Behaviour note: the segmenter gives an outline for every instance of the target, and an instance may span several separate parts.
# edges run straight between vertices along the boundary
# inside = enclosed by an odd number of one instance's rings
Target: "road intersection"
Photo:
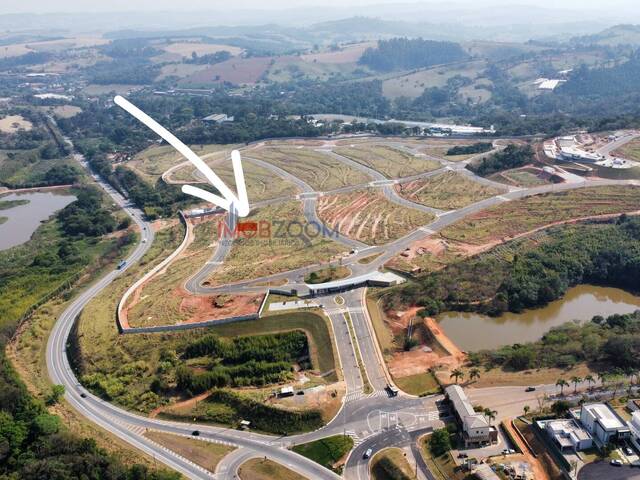
[[[364,288],[358,288],[341,293],[343,303],[338,305],[332,295],[315,299],[323,305],[333,331],[343,376],[347,388],[342,407],[334,419],[317,431],[286,437],[276,437],[224,428],[164,421],[137,415],[115,406],[95,396],[82,387],[72,370],[66,352],[66,345],[75,321],[84,307],[122,272],[113,270],[84,291],[60,316],[51,333],[47,348],[47,364],[52,383],[65,385],[65,399],[81,414],[125,441],[190,478],[233,478],[242,462],[255,457],[267,457],[311,479],[332,479],[340,477],[329,470],[290,450],[291,446],[338,434],[346,434],[354,438],[356,446],[347,460],[344,472],[344,478],[364,480],[368,474],[368,460],[363,458],[363,452],[369,447],[375,451],[391,446],[406,448],[422,478],[433,478],[416,449],[416,438],[442,426],[448,413],[441,405],[442,395],[419,398],[401,393],[396,397],[390,397],[384,389],[393,382],[387,370],[367,311]],[[354,276],[377,270],[385,263],[417,240],[422,239],[470,215],[493,205],[537,194],[589,186],[637,184],[633,181],[611,180],[586,180],[581,184],[571,183],[524,189],[504,189],[504,193],[453,211],[436,211],[437,217],[430,223],[384,246],[371,247],[341,236],[341,240],[348,248],[357,248],[358,252],[343,260]],[[165,449],[143,436],[147,429],[190,436],[196,428],[201,434],[197,438],[234,445],[239,448],[222,461],[214,475],[175,453]],[[185,286],[192,294],[234,293],[252,291],[264,291],[266,287],[255,284],[275,280],[287,280],[290,288],[304,286],[300,280],[307,272],[324,266],[308,267],[265,277],[217,287],[207,287],[202,284],[226,259],[233,242],[219,242],[213,255],[200,271],[187,280]],[[124,270],[141,259],[153,243],[153,232],[142,213],[94,173],[95,180],[132,218],[141,230],[141,241],[129,257]],[[309,185],[281,169],[246,155],[248,159],[295,183],[306,196],[302,199],[306,218],[320,223],[316,213],[317,197]],[[476,389],[475,393],[485,406],[496,406],[503,396],[491,389]],[[388,199],[401,204],[405,202],[390,185],[380,185]],[[518,396],[509,408],[521,408],[521,402],[534,402],[534,398]],[[464,162],[454,165],[444,165],[438,172],[453,169],[463,171]],[[359,261],[372,254],[381,254],[367,265]],[[487,182],[464,169],[464,174],[483,182]],[[81,156],[75,155],[85,168],[90,168]],[[359,366],[357,350],[361,356],[363,369]]]

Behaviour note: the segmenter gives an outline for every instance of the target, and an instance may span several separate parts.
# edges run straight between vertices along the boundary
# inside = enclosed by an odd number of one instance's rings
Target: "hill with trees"
[[[467,59],[468,55],[459,44],[452,42],[425,40],[421,38],[414,39],[402,38],[395,38],[387,40],[379,40],[376,48],[368,48],[358,62],[378,71],[387,72],[398,70],[407,70],[460,61]]]

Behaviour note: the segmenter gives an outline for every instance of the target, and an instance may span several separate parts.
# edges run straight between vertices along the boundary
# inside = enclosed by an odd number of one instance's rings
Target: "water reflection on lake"
[[[616,313],[630,313],[640,308],[640,298],[620,289],[583,285],[570,288],[562,299],[553,302],[542,308],[526,311],[519,314],[507,313],[497,317],[489,317],[475,313],[461,312],[446,312],[437,317],[440,324],[446,334],[463,350],[472,351],[516,343],[523,343],[540,339],[550,328],[576,319],[589,320],[595,315],[607,316]]]
[[[0,210],[0,217],[6,217],[7,221],[0,225],[0,251],[25,243],[29,240],[42,221],[47,219],[56,212],[74,201],[76,197],[72,195],[47,192],[28,192],[30,193],[12,194],[0,197],[0,201],[27,200],[29,203],[4,210]]]

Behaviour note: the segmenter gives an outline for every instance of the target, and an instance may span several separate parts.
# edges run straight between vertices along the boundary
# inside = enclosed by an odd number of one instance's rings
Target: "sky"
[[[91,0],[22,0],[18,1],[2,0],[0,4],[0,14],[14,13],[91,12],[158,11],[229,10],[229,2],[225,0]],[[377,4],[411,3],[425,5],[433,4],[442,7],[442,1],[425,0],[268,0],[233,0],[233,9],[249,9],[272,10],[307,7],[323,7],[362,6]],[[449,4],[453,6],[479,7],[486,5],[534,5],[538,7],[554,8],[560,6],[565,9],[574,9],[586,8],[595,10],[628,9],[637,8],[637,0],[609,0],[605,2],[601,0],[525,0],[456,0]]]

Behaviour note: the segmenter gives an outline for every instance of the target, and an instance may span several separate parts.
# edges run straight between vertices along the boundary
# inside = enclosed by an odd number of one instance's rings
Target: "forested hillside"
[[[630,59],[630,60],[618,66],[610,68],[600,68],[590,69],[583,65],[572,74],[569,81],[558,89],[560,93],[576,96],[618,96],[622,94],[637,93],[640,89],[640,50],[637,50]]]
[[[405,70],[419,68],[465,60],[468,56],[459,44],[451,42],[443,42],[421,39],[395,38],[387,40],[379,40],[377,48],[368,48],[361,57],[360,63],[366,65],[375,70],[386,72],[397,70]]]

